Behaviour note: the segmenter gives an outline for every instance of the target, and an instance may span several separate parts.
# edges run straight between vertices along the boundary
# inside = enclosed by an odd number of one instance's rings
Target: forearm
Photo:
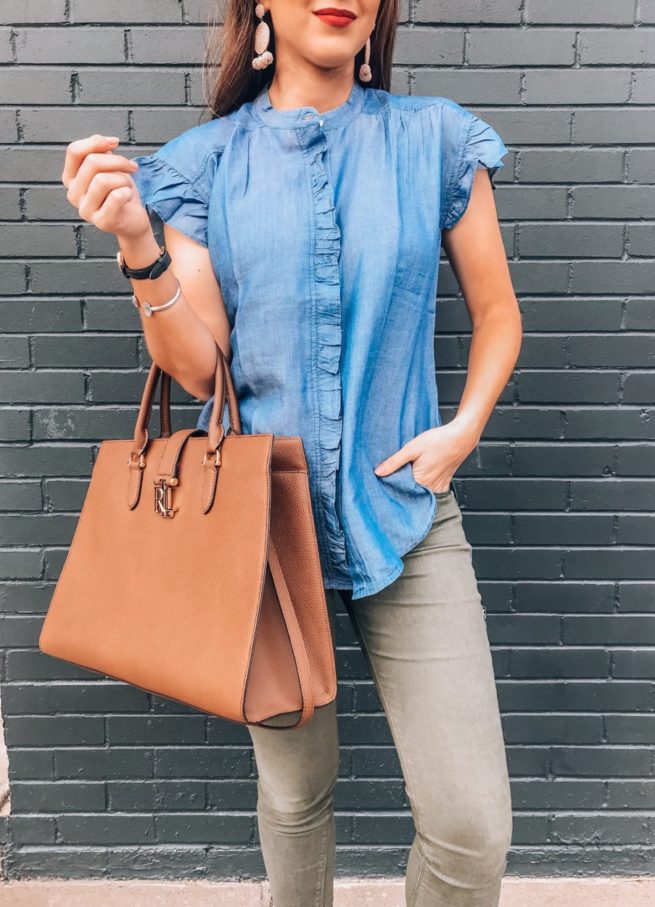
[[[522,332],[520,313],[516,299],[490,308],[474,322],[465,386],[455,419],[470,436],[472,447],[476,446],[503,390],[512,374],[520,351]]]
[[[196,313],[185,297],[183,290],[173,306],[148,317],[139,309],[141,322],[148,351],[154,361],[189,393],[201,399],[207,399],[214,393],[214,380],[217,358],[216,343],[207,325]],[[173,297],[178,286],[172,264],[166,271],[154,280],[131,280],[133,291],[142,306],[144,299],[154,306],[161,305]],[[160,248],[150,227],[141,237],[128,239],[118,236],[118,242],[126,262],[132,268],[146,267],[160,255]]]

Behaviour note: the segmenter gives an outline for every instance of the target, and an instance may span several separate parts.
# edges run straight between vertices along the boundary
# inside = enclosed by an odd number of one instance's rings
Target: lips
[[[313,11],[315,15],[327,24],[339,27],[344,27],[348,25],[358,17],[350,10],[344,8],[326,7]]]

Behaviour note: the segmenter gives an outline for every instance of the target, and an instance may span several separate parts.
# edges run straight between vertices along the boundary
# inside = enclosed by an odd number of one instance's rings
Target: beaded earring
[[[254,43],[256,55],[252,61],[252,67],[256,70],[262,70],[272,63],[274,58],[272,52],[267,50],[270,38],[270,29],[267,23],[263,19],[266,12],[265,8],[262,3],[257,2],[255,9],[255,13],[260,20],[255,30]]]
[[[371,46],[370,35],[367,39],[365,47],[365,61],[360,65],[359,74],[359,78],[364,82],[369,82],[372,78],[371,68],[369,63],[370,59]]]

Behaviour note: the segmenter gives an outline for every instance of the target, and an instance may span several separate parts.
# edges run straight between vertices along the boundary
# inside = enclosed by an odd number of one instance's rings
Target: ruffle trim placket
[[[328,147],[324,133],[317,125],[297,135],[309,159],[314,218],[315,239],[313,260],[314,276],[315,323],[319,438],[318,445],[320,460],[317,479],[332,563],[327,568],[332,575],[336,569],[340,574],[332,578],[338,580],[350,577],[346,552],[345,537],[336,509],[336,483],[341,451],[342,417],[340,362],[341,352],[341,295],[339,261],[341,242],[341,232],[335,217],[335,206],[325,162]]]

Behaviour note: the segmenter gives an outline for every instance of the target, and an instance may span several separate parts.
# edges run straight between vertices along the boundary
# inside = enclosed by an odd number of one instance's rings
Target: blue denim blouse
[[[146,208],[208,249],[231,324],[231,371],[238,396],[243,432],[301,436],[307,456],[313,507],[325,588],[350,589],[353,599],[378,592],[403,571],[403,555],[428,535],[439,502],[432,490],[414,480],[410,462],[383,478],[373,468],[418,434],[440,424],[434,353],[436,297],[442,231],[456,224],[468,205],[476,166],[487,167],[492,178],[508,149],[491,126],[453,101],[444,97],[396,95],[355,82],[345,103],[321,113],[311,106],[282,110],[272,107],[266,85],[255,98],[229,114],[192,127],[150,154],[136,157],[140,167],[134,178]],[[207,429],[213,396],[200,411],[196,427]]]

